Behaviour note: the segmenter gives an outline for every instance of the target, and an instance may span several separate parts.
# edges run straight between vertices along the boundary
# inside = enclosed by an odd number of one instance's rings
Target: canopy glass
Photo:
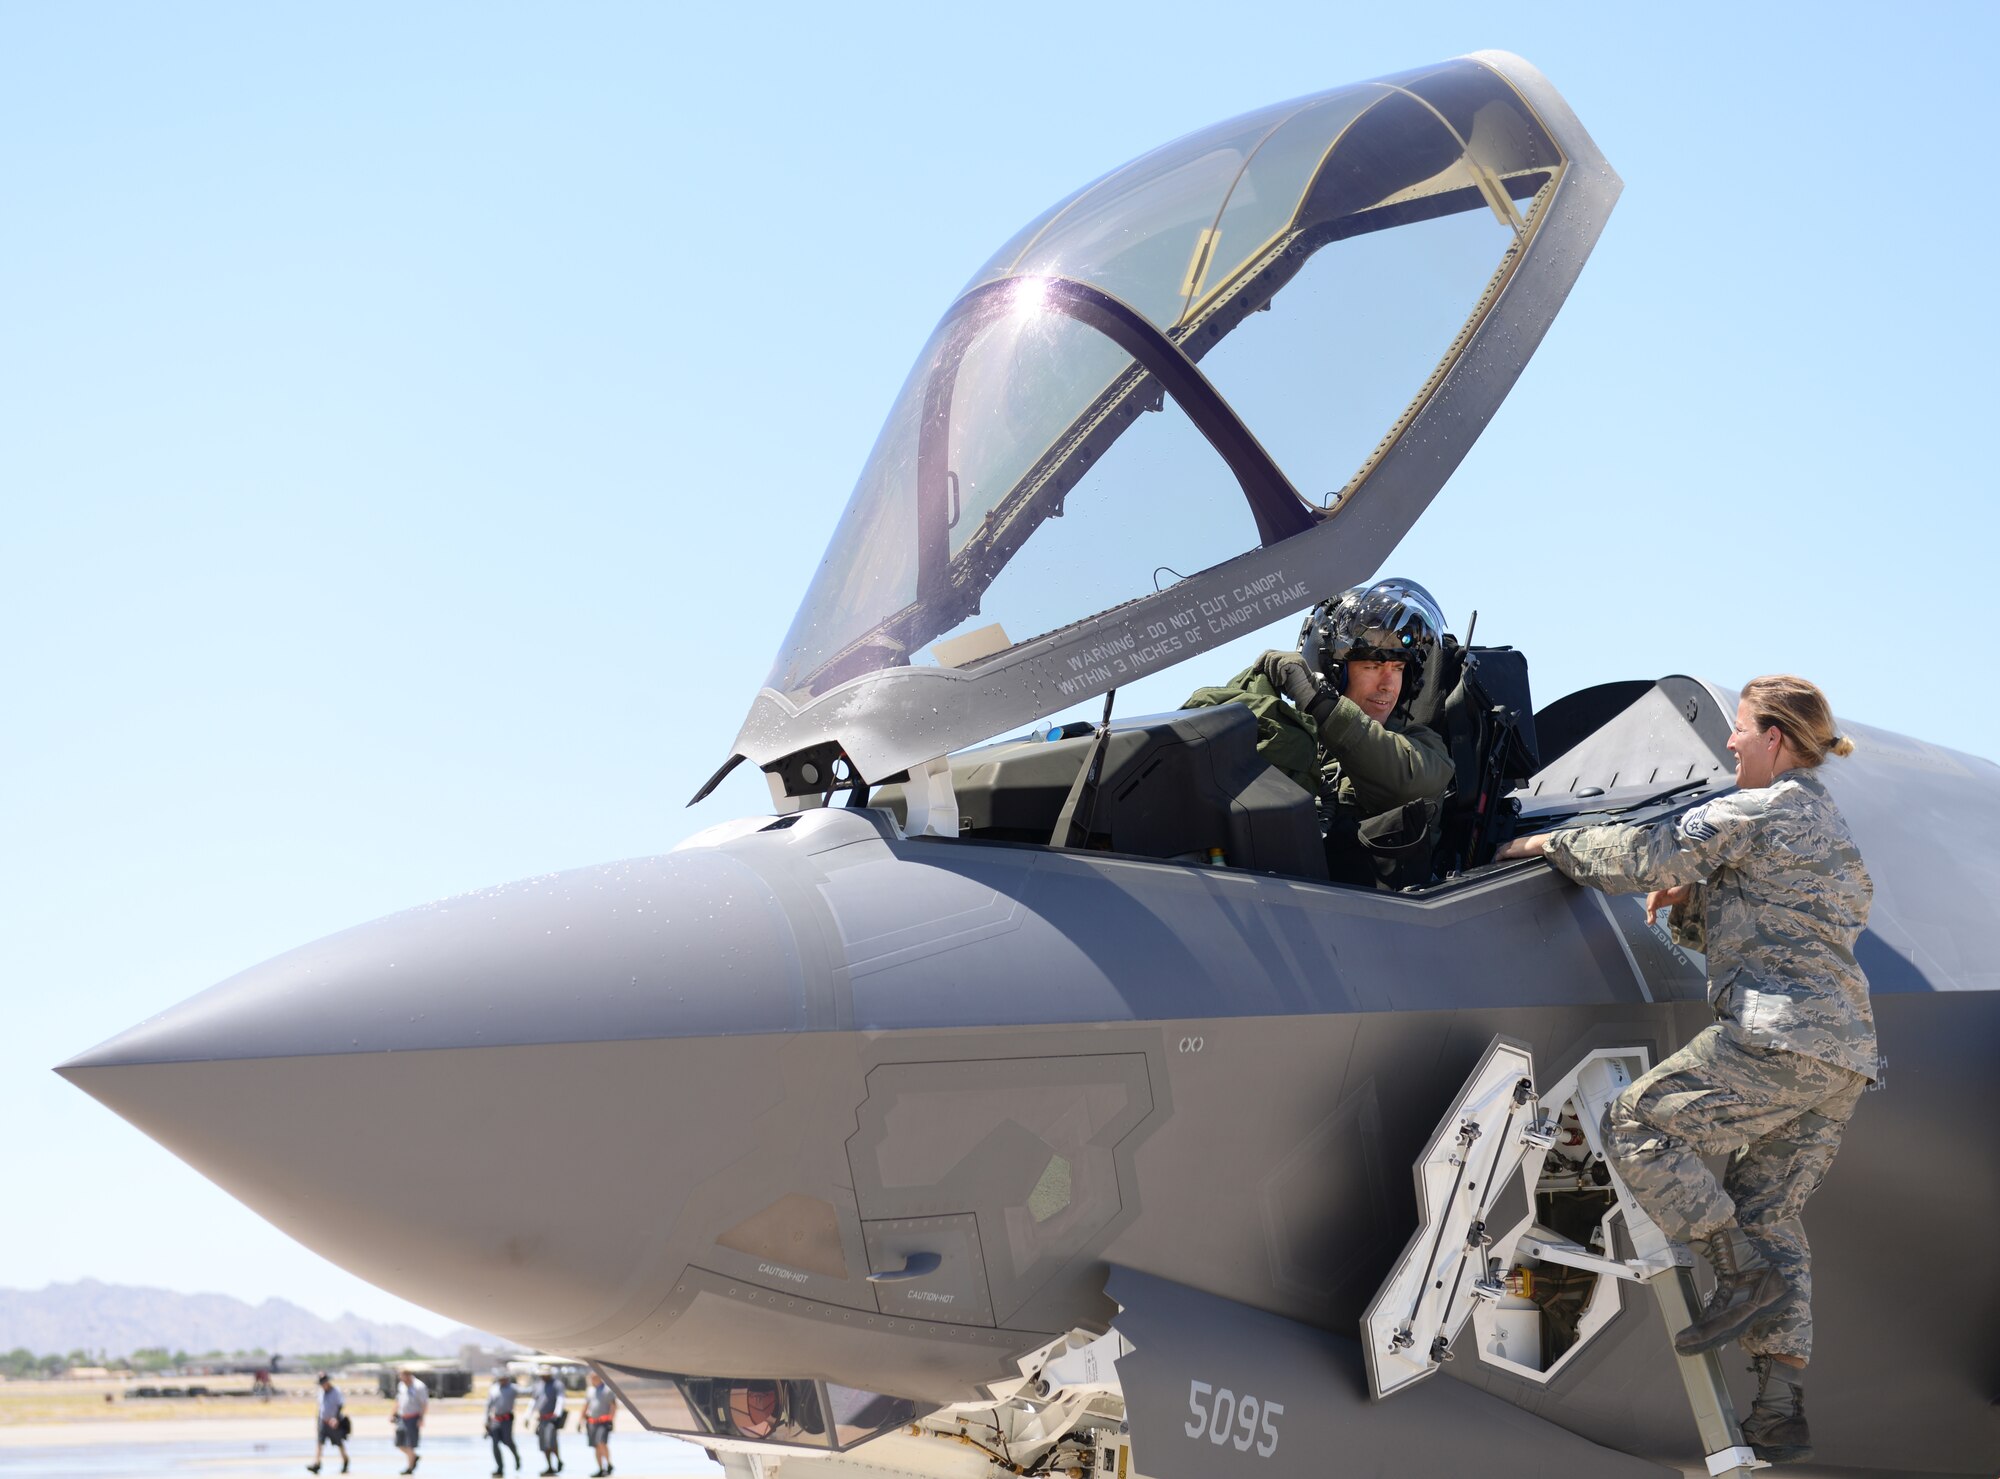
[[[1294,537],[1333,517],[1420,411],[1494,302],[1539,226],[1567,161],[1535,113],[1499,71],[1468,59],[1270,107],[1182,138],[1088,185],[1025,228],[975,276],[932,334],[880,434],[766,683],[798,708],[853,680],[911,666],[968,669],[1246,552]]]

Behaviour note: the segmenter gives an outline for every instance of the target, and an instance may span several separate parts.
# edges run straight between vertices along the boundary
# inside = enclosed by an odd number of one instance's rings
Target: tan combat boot
[[[1716,1285],[1703,1311],[1675,1339],[1676,1350],[1683,1355],[1699,1355],[1740,1336],[1753,1323],[1789,1298],[1789,1290],[1780,1272],[1770,1264],[1741,1228],[1732,1223],[1714,1231],[1708,1238],[1690,1240],[1689,1246],[1707,1257],[1716,1272]]]
[[[1790,1367],[1767,1356],[1756,1356],[1750,1369],[1758,1376],[1758,1392],[1752,1410],[1741,1425],[1742,1437],[1759,1460],[1776,1465],[1810,1458],[1813,1451],[1803,1407],[1802,1369]]]

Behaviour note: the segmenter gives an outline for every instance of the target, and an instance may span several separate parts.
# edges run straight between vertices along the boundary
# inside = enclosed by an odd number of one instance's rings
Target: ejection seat
[[[1432,861],[1432,877],[1439,880],[1487,864],[1510,832],[1517,807],[1507,794],[1527,781],[1540,767],[1526,655],[1509,646],[1466,648],[1447,635],[1440,645],[1435,671],[1412,707],[1412,718],[1437,732],[1447,745],[1455,770],[1455,781],[1442,802],[1439,835]]]

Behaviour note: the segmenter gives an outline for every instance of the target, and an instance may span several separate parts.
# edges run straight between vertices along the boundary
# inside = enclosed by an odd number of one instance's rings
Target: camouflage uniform
[[[1766,788],[1735,792],[1658,823],[1560,830],[1547,843],[1549,861],[1578,882],[1617,894],[1692,884],[1690,900],[1669,916],[1675,939],[1707,954],[1710,998],[1720,1020],[1625,1090],[1605,1116],[1606,1153],[1638,1201],[1670,1236],[1687,1241],[1735,1221],[1783,1274],[1794,1297],[1746,1332],[1740,1344],[1753,1355],[1810,1356],[1810,1254],[1799,1212],[1832,1163],[1846,1122],[1878,1064],[1867,982],[1852,952],[1868,914],[1873,885],[1844,821],[1816,772],[1788,770]],[[1700,1158],[1733,1151],[1720,1183]]]

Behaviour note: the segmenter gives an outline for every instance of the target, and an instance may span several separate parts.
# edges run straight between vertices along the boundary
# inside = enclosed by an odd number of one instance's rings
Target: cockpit
[[[1330,877],[1324,801],[1301,788],[1257,754],[1258,722],[1249,708],[1232,703],[1155,715],[1055,726],[949,756],[963,839],[1074,848],[1320,880]],[[1443,652],[1443,681],[1412,711],[1445,740],[1456,774],[1419,864],[1400,887],[1419,892],[1485,870],[1502,842],[1525,829],[1640,813],[1728,780],[1727,711],[1698,680],[1680,677],[1601,684],[1534,710],[1525,654],[1511,647],[1462,647],[1452,641]],[[892,782],[861,798],[907,820],[905,782]]]
[[[1309,792],[1258,754],[1258,718],[1239,702],[1158,714],[1055,726],[949,756],[961,838],[1086,849],[1322,880],[1341,877],[1340,859],[1329,856],[1325,797]],[[1522,810],[1512,793],[1530,784],[1540,765],[1525,655],[1510,647],[1466,648],[1448,638],[1437,659],[1440,679],[1414,704],[1411,716],[1444,739],[1457,773],[1434,831],[1418,840],[1424,856],[1400,875],[1406,887],[1421,887],[1486,865]],[[889,809],[901,823],[909,817],[906,783],[896,780],[852,800]],[[1382,846],[1409,849],[1411,841],[1394,838]]]

